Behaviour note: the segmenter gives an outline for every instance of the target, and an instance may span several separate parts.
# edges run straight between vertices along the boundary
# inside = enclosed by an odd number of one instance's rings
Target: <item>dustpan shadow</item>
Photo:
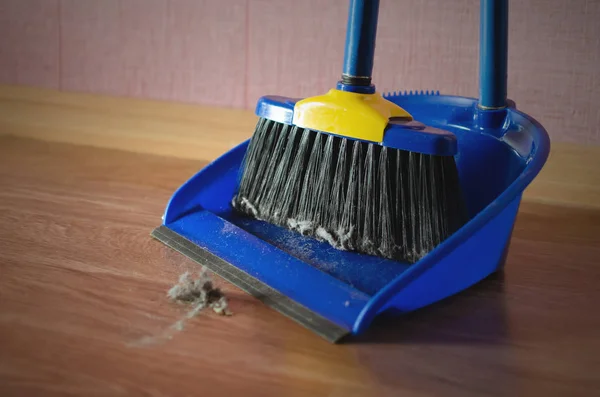
[[[383,313],[375,319],[370,327],[364,334],[347,338],[343,343],[350,344],[410,344],[414,343],[443,344],[486,344],[493,345],[503,343],[507,337],[506,308],[504,286],[504,273],[500,271],[495,273],[468,289],[434,304],[411,313],[402,313],[391,311]]]
[[[384,384],[391,389],[411,392],[418,391],[420,395],[468,396],[495,395],[521,395],[520,385],[514,371],[519,360],[509,343],[510,335],[507,318],[503,273],[496,273],[461,293],[415,312],[400,316],[387,314],[378,319],[366,333],[356,339],[356,343],[347,347],[353,351],[355,359],[374,384]]]

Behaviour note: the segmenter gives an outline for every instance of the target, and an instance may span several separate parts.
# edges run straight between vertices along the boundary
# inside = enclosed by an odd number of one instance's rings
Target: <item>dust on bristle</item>
[[[455,162],[453,156],[433,156],[393,149],[376,144],[338,137],[261,118],[245,155],[240,183],[231,205],[235,210],[248,216],[290,229],[328,243],[336,249],[352,251],[413,263],[425,255],[459,228],[467,220]]]

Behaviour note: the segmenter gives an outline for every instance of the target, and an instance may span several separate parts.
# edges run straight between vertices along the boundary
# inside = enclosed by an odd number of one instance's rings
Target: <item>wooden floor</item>
[[[442,303],[405,317],[379,319],[368,333],[343,345],[331,345],[223,281],[217,281],[229,295],[233,317],[222,317],[207,311],[187,322],[181,331],[171,326],[186,315],[186,308],[167,301],[165,293],[183,271],[198,267],[148,236],[157,224],[171,192],[203,165],[193,161],[0,136],[0,396],[325,396],[591,396],[600,394],[600,211],[527,203],[522,204],[504,273]]]

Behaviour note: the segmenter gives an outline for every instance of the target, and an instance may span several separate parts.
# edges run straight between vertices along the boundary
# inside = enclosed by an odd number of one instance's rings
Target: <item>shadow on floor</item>
[[[498,344],[506,339],[506,310],[504,288],[504,272],[497,272],[465,291],[439,302],[411,313],[386,312],[377,317],[367,331],[362,335],[349,337],[344,343],[349,344],[384,344],[395,343],[399,344],[426,343],[442,344],[465,343]]]

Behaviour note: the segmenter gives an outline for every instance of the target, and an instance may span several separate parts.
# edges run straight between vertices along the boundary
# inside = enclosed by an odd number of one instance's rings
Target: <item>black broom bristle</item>
[[[327,242],[337,249],[354,251],[401,261],[416,262],[457,230],[467,220],[454,157],[426,155],[389,148],[376,144],[339,137],[260,118],[247,150],[237,192],[232,201],[233,208],[239,212]]]

